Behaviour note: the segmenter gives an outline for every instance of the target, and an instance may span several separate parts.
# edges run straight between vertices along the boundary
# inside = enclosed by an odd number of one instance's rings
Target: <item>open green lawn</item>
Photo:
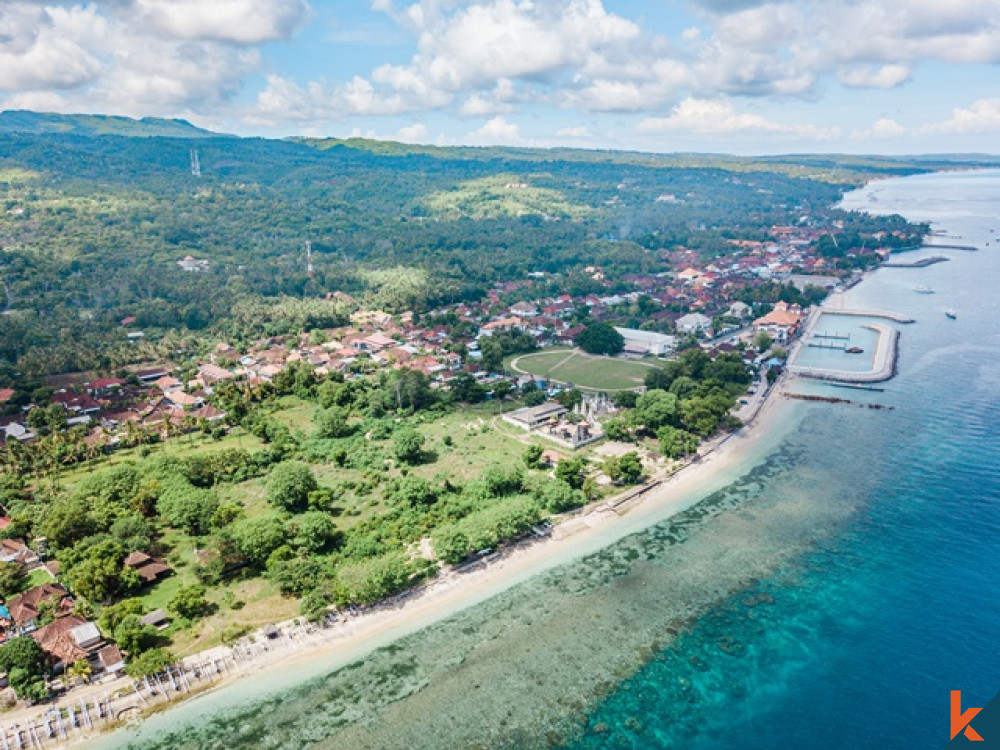
[[[645,375],[650,367],[660,367],[659,361],[653,360],[637,361],[590,355],[578,350],[557,349],[512,357],[507,367],[516,372],[528,373],[561,383],[571,383],[576,387],[592,390],[625,390],[642,386]]]
[[[252,452],[258,450],[263,443],[241,427],[237,427],[219,441],[199,432],[194,432],[159,443],[115,451],[107,456],[75,466],[61,475],[60,483],[67,487],[71,487],[96,470],[132,461],[142,460],[141,452],[144,447],[149,449],[149,455],[164,454],[185,457],[232,448],[241,448]]]
[[[273,418],[290,429],[293,433],[298,432],[308,435],[314,428],[314,419],[319,409],[318,405],[293,396],[287,396],[278,401],[279,409],[272,414]]]
[[[39,567],[26,576],[24,587],[25,590],[49,583],[52,583],[53,578],[45,568]]]

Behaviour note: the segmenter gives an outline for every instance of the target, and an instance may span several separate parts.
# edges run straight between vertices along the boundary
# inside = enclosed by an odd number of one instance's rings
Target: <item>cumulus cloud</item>
[[[880,118],[868,129],[856,131],[851,134],[851,137],[856,140],[887,140],[896,139],[906,134],[907,132],[906,128],[891,118]]]
[[[474,145],[521,145],[523,141],[518,125],[507,120],[501,116],[497,116],[488,121],[478,129],[468,134],[466,141]]]
[[[395,136],[395,140],[407,143],[426,143],[428,139],[428,131],[426,126],[422,123],[416,123],[409,126],[405,126],[398,131]]]
[[[5,0],[0,7],[0,92],[7,92],[0,102],[1,107],[26,107],[56,111],[100,111],[138,116],[203,114],[206,120],[214,120],[227,109],[249,75],[261,68],[262,58],[256,44],[287,38],[308,18],[309,8],[304,0],[96,0],[86,3],[69,0]]]
[[[387,117],[440,110],[499,129],[470,136],[513,138],[517,112],[526,107],[550,107],[580,114],[639,113],[645,130],[685,127],[700,132],[796,133],[804,137],[825,137],[828,129],[782,125],[760,115],[750,99],[815,101],[833,85],[851,89],[893,89],[910,83],[929,59],[958,66],[1000,63],[1000,0],[688,0],[696,22],[668,34],[652,31],[626,2],[610,8],[606,0],[369,0],[377,20],[350,29],[333,26],[317,37],[329,44],[363,44],[380,53],[387,38],[411,45],[403,56],[384,57],[363,69],[340,75],[329,69],[294,75],[266,57],[268,43],[289,39],[313,17],[308,0],[0,0],[0,106],[35,105],[55,109],[167,115],[200,113],[203,119],[238,121],[253,127],[309,128],[351,118]],[[990,121],[988,101],[984,99],[924,132],[974,132]],[[856,131],[874,139],[891,133],[885,126]]]
[[[960,135],[993,132],[1000,132],[1000,98],[990,98],[976,101],[966,108],[958,108],[954,109],[951,116],[945,120],[918,128],[918,133],[922,135]]]
[[[245,44],[254,44],[288,38],[308,17],[309,8],[303,0],[135,0],[135,10],[142,22],[150,24],[176,38],[199,40],[212,40]]]
[[[589,130],[584,126],[573,126],[562,128],[556,131],[556,135],[559,137],[576,139],[589,138],[590,134]]]
[[[868,66],[853,67],[842,69],[839,75],[839,79],[845,86],[853,88],[894,88],[909,81],[911,77],[911,70],[907,65],[892,64],[878,67]]]
[[[781,134],[814,139],[824,139],[839,136],[837,129],[825,129],[810,125],[792,125],[777,123],[757,114],[736,111],[730,102],[719,100],[705,100],[688,98],[677,105],[668,117],[647,118],[638,125],[638,131],[645,133],[659,133],[677,131],[707,135],[713,135],[744,132]]]
[[[104,66],[90,47],[94,42],[105,38],[107,33],[105,21],[94,9],[47,7],[21,2],[0,8],[0,28],[5,29],[0,39],[0,90],[29,92],[34,89],[68,89],[86,84],[97,78]]]

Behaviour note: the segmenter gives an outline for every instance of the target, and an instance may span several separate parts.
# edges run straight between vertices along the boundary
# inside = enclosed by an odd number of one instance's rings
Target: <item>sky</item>
[[[817,152],[904,154],[978,152],[1000,154],[1000,0],[479,0],[0,0],[0,108],[186,118],[199,126],[241,135],[367,137],[436,144],[550,146],[749,154]]]

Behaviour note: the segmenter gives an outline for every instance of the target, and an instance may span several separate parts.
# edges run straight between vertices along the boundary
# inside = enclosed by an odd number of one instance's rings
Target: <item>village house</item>
[[[198,371],[200,380],[207,386],[211,386],[215,383],[228,381],[234,379],[234,374],[228,370],[213,364],[207,363],[200,366]]]
[[[699,333],[707,330],[711,328],[712,323],[711,319],[704,315],[699,313],[691,313],[678,318],[675,325],[678,331],[684,333]]]
[[[136,571],[145,584],[149,584],[169,575],[174,571],[160,558],[155,558],[146,553],[139,551],[135,551],[125,558],[124,564]]]
[[[32,633],[31,637],[36,641],[54,666],[68,666],[80,660],[89,660],[96,657],[99,650],[106,645],[96,625],[77,615],[68,615],[54,621]]]
[[[124,380],[116,378],[99,378],[84,384],[84,389],[92,396],[105,396],[121,390],[127,384]]]
[[[36,629],[38,617],[45,604],[51,605],[53,615],[57,618],[65,616],[73,609],[73,602],[67,590],[60,584],[54,582],[42,584],[10,598],[6,604],[10,622],[16,629],[18,633],[25,633]]]
[[[182,271],[195,273],[207,271],[209,266],[209,261],[206,259],[195,259],[193,256],[189,255],[184,258],[176,262]]]
[[[754,325],[758,331],[767,331],[777,342],[784,343],[794,334],[803,317],[801,309],[798,305],[790,306],[783,301],[776,304],[770,313],[755,320]]]
[[[103,405],[85,393],[76,393],[72,391],[63,390],[56,393],[50,399],[51,403],[62,405],[66,410],[82,414],[88,414],[100,411]]]
[[[536,306],[528,302],[521,301],[511,306],[509,310],[512,315],[521,318],[530,318],[538,315],[538,310]]]
[[[16,440],[20,442],[28,442],[37,437],[37,434],[21,423],[12,418],[9,422],[0,427],[0,431],[3,435],[5,440]]]
[[[114,676],[118,676],[124,672],[126,665],[125,661],[118,646],[113,644],[102,647],[97,653],[98,662],[105,673]]]
[[[172,368],[169,368],[162,366],[150,368],[136,371],[135,374],[140,381],[146,384],[150,384],[159,379],[170,374]]]
[[[20,539],[2,539],[0,542],[0,562],[9,563],[16,563],[24,569],[27,570],[40,566],[40,557]]]

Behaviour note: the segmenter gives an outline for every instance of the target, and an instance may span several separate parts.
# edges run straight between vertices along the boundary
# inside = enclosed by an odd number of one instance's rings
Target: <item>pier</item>
[[[898,323],[907,324],[914,323],[915,319],[894,312],[880,311],[871,311],[851,309],[819,308],[820,315],[825,314],[843,316],[882,318]]]
[[[974,246],[968,245],[945,244],[932,243],[921,246],[925,249],[947,249],[974,252],[978,252],[979,248]]]
[[[840,343],[824,341],[808,341],[807,346],[814,348],[840,350],[844,350],[848,347],[846,342],[840,342]]]

